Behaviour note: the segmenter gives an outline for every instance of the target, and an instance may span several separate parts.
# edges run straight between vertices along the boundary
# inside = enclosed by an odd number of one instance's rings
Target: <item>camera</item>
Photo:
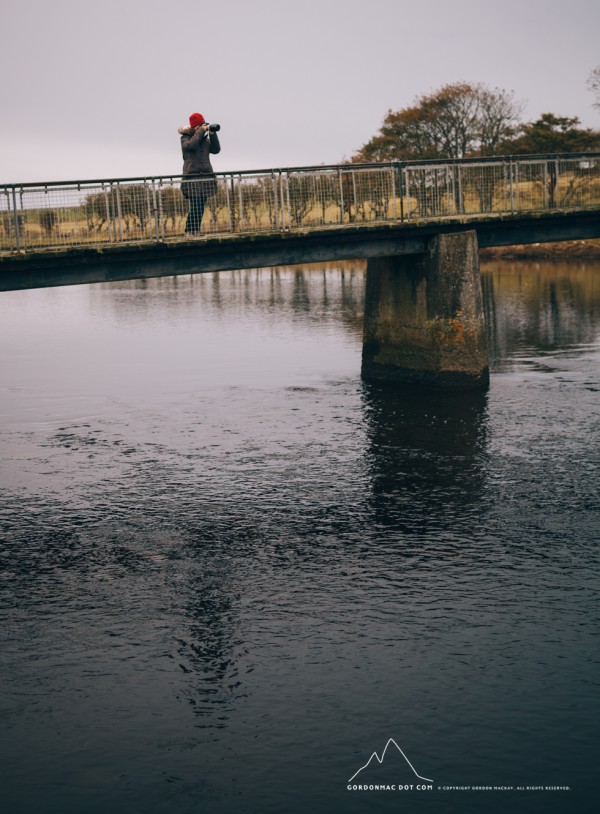
[[[218,132],[221,128],[220,124],[213,123],[209,123],[208,126],[209,132]]]

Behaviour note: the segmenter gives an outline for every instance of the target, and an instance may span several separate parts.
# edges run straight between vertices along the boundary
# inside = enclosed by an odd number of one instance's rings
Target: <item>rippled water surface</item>
[[[360,361],[364,274],[361,267],[269,270],[0,294],[1,532],[1,716],[2,810],[14,814],[301,812],[585,812],[595,810],[598,694],[597,623],[600,400],[600,266],[528,264],[484,265],[484,290],[492,359],[492,385],[486,396],[419,394],[381,390],[360,383]],[[433,781],[433,791],[351,791],[347,781],[393,738],[415,769],[390,745],[381,766],[375,759],[352,783],[421,785],[414,772]],[[569,786],[570,791],[443,791],[446,786]]]

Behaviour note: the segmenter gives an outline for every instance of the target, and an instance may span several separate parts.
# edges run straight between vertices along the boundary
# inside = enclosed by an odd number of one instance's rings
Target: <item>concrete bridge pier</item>
[[[465,231],[451,234],[438,234],[428,240],[424,254],[373,258],[368,260],[366,285],[362,377],[367,380],[429,386],[441,389],[486,389],[489,383],[488,355],[476,231]]]

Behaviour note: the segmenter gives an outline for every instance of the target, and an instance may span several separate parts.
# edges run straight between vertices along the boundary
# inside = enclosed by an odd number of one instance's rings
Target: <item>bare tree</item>
[[[313,178],[309,175],[292,173],[288,173],[287,182],[287,187],[289,195],[289,208],[291,219],[293,224],[298,226],[302,224],[304,218],[315,204],[314,187],[314,183]]]
[[[217,182],[217,192],[206,200],[206,210],[209,214],[211,219],[214,224],[218,224],[221,217],[225,224],[230,219],[235,220],[235,215],[232,215],[227,194],[227,188],[228,180],[225,177]],[[238,208],[235,211],[239,214]]]
[[[480,126],[480,111],[481,101],[477,86],[472,86],[465,83],[459,83],[452,85],[447,85],[421,102],[430,129],[442,153],[455,158],[462,158],[473,150],[473,145],[479,134]]]
[[[49,237],[51,235],[58,220],[56,211],[53,209],[44,209],[40,214],[40,225]]]
[[[173,186],[167,186],[159,188],[159,203],[162,214],[164,228],[173,231],[177,228],[178,221],[182,219],[185,213],[185,200],[180,190]],[[170,220],[171,226],[167,226]]]
[[[105,193],[94,193],[86,196],[82,206],[85,213],[89,232],[100,231],[102,227],[107,220],[107,205]]]
[[[591,71],[587,81],[587,87],[595,95],[594,107],[600,110],[600,65],[599,65]]]
[[[521,115],[523,111],[523,103],[515,101],[513,92],[502,90],[497,88],[492,91],[479,84],[478,88],[479,104],[479,115],[477,139],[479,143],[479,150],[482,155],[495,155],[501,146],[514,136]]]

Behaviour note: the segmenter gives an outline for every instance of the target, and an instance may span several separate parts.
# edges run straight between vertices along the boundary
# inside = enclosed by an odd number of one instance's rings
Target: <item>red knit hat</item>
[[[189,119],[190,127],[196,127],[205,123],[204,115],[196,112],[190,115]]]

